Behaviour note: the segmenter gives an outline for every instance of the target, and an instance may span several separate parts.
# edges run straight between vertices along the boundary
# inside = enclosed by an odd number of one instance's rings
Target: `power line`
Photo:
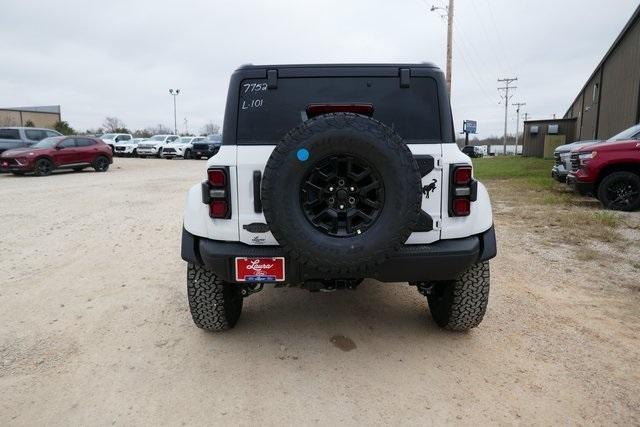
[[[489,13],[490,15],[491,21],[495,30],[497,37],[502,49],[502,51],[506,58],[507,58],[509,57],[504,43],[497,25],[495,17],[492,9],[490,0],[485,0],[486,5],[487,3]],[[506,65],[510,68],[509,72],[513,72],[513,67],[510,66],[510,61],[507,59],[509,63]]]
[[[526,105],[526,103],[524,102],[518,102],[511,104],[516,107],[517,116],[516,123],[515,147],[515,155],[517,155],[518,145],[519,128],[520,118],[520,109],[521,107]]]
[[[480,19],[477,19],[477,22],[480,22],[480,26],[483,33],[487,42],[491,45],[491,40],[488,34],[487,28],[486,28],[484,20]],[[502,61],[497,53],[497,49],[490,49],[500,68],[504,70],[504,66]],[[475,0],[471,0],[472,6],[477,17],[482,16],[481,15],[476,5]]]
[[[519,78],[515,77],[513,78],[504,78],[496,80],[500,83],[504,83],[506,85],[503,87],[498,87],[498,91],[504,91],[504,96],[501,95],[505,102],[505,109],[504,128],[503,151],[503,155],[506,155],[507,130],[508,114],[508,108],[510,100],[513,95],[509,95],[509,91],[517,88],[517,86],[509,86]]]

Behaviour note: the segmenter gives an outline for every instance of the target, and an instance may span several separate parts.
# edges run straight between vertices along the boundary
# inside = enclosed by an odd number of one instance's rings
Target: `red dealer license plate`
[[[285,261],[284,257],[265,258],[243,258],[239,257],[235,259],[236,282],[279,282],[285,280]]]

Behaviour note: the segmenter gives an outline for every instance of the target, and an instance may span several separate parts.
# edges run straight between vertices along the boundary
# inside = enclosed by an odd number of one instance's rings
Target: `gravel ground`
[[[492,292],[486,321],[468,334],[442,332],[431,322],[425,300],[411,286],[365,281],[356,292],[312,293],[296,289],[268,289],[245,300],[244,314],[235,330],[222,334],[205,333],[192,325],[186,302],[185,265],[179,255],[182,210],[187,188],[204,177],[205,162],[149,159],[116,159],[109,173],[59,173],[46,178],[0,176],[0,391],[0,425],[65,425],[346,424],[610,424],[640,424],[640,344],[638,336],[640,294],[625,272],[603,275],[600,262],[582,262],[577,269],[570,251],[553,248],[512,221],[513,215],[495,215],[500,254],[492,263]]]

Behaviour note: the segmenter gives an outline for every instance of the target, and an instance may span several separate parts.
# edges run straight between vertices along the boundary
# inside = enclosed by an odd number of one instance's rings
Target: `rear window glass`
[[[437,92],[437,85],[434,79],[426,77],[412,77],[410,88],[401,88],[397,77],[328,77],[324,78],[290,78],[278,79],[278,89],[267,89],[266,79],[252,79],[244,80],[240,87],[237,139],[239,144],[277,143],[288,131],[302,123],[308,105],[315,103],[373,103],[374,112],[372,117],[395,129],[406,142],[437,142],[440,138],[440,122]]]
[[[6,139],[19,140],[20,138],[19,130],[15,129],[0,129],[0,139]]]

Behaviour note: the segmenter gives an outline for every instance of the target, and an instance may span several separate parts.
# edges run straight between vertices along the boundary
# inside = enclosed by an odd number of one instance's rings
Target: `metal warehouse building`
[[[0,126],[23,126],[29,121],[33,123],[35,127],[52,128],[55,124],[57,122],[61,120],[61,114],[60,105],[53,106],[18,107],[8,108],[4,108],[0,107]]]
[[[576,136],[578,140],[601,139],[606,139],[635,124],[640,122],[640,6],[639,6],[578,95],[566,114],[564,118],[576,118]]]
[[[639,6],[576,97],[562,120],[538,120],[525,122],[523,144],[523,155],[541,157],[546,152],[553,151],[554,146],[561,142],[568,143],[579,140],[606,139],[635,124],[640,122],[640,6]]]

